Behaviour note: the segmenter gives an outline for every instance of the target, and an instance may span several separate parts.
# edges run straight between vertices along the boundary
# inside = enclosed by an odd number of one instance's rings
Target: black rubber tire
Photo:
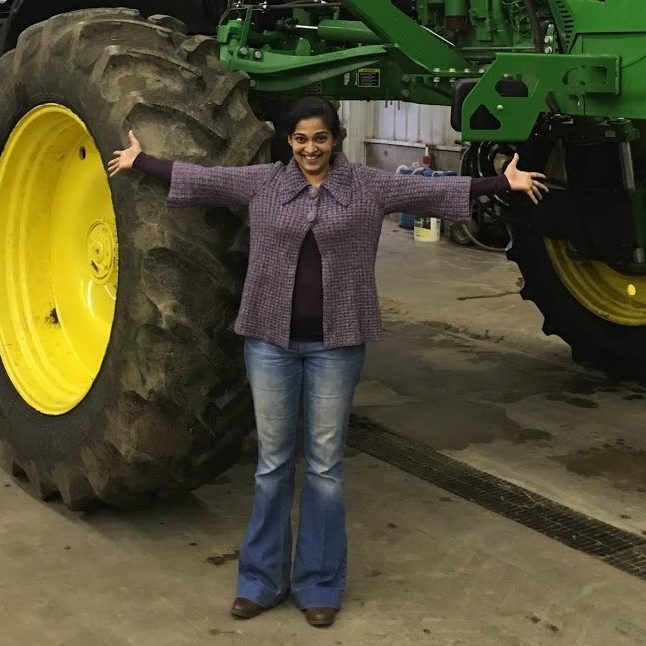
[[[246,268],[248,229],[245,214],[221,209],[168,209],[165,200],[168,189],[156,180],[133,172],[119,174],[111,182],[119,240],[119,280],[115,319],[105,360],[89,393],[77,407],[61,416],[44,416],[26,404],[0,368],[0,459],[16,475],[25,472],[41,498],[59,494],[70,509],[83,509],[100,500],[115,506],[141,505],[162,490],[189,490],[211,479],[238,459],[243,438],[253,427],[252,407],[244,373],[241,340],[232,331]],[[273,130],[254,116],[247,102],[248,76],[226,71],[218,61],[216,41],[206,37],[187,37],[182,23],[164,15],[144,20],[135,10],[97,9],[64,13],[22,32],[16,50],[0,58],[0,83],[4,91],[0,109],[0,147],[23,114],[38,105],[53,101],[69,107],[85,121],[106,164],[132,127],[150,154],[208,165],[245,165],[267,160]]]
[[[557,335],[571,347],[573,361],[600,369],[615,378],[646,380],[646,326],[627,326],[614,323],[600,317],[581,304],[566,287],[555,270],[546,248],[545,241],[531,208],[522,196],[510,200],[507,222],[512,244],[507,253],[508,259],[517,263],[524,279],[524,286],[521,292],[522,299],[533,301],[544,317],[543,332],[547,335]],[[544,170],[551,177],[550,159],[556,142],[540,122],[532,135],[520,148],[521,168],[525,170]]]
[[[610,322],[598,316],[580,304],[564,285],[555,270],[546,249],[543,237],[531,224],[521,222],[510,225],[513,244],[506,257],[518,264],[525,283],[521,293],[523,300],[532,300],[544,316],[543,332],[547,335],[557,335],[571,346],[573,360],[578,363],[587,363],[615,377],[642,380],[646,380],[646,326],[625,326]]]

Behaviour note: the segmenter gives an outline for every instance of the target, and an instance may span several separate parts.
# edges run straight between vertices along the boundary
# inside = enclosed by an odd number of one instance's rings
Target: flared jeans
[[[288,349],[257,339],[247,338],[245,342],[245,362],[253,397],[258,439],[258,463],[255,475],[255,494],[252,513],[240,554],[237,595],[270,608],[291,592],[299,608],[320,607],[340,608],[345,590],[347,552],[343,460],[349,417],[355,389],[360,377],[365,355],[365,345],[328,349],[320,342],[291,342]],[[300,429],[303,433],[304,477],[293,568],[291,514],[295,483],[295,450]]]

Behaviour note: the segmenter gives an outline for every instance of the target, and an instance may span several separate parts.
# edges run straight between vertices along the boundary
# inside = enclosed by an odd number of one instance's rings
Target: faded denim
[[[253,510],[241,551],[239,563],[238,595],[270,608],[291,590],[298,607],[303,608],[320,606],[340,608],[345,588],[347,549],[345,512],[343,459],[349,416],[355,389],[360,377],[365,355],[365,345],[326,349],[322,342],[291,342],[288,349],[257,339],[247,338],[245,342],[245,359],[254,402],[259,450]],[[298,433],[302,427],[305,467],[295,556],[292,570],[292,544],[291,513],[295,483],[295,450]]]

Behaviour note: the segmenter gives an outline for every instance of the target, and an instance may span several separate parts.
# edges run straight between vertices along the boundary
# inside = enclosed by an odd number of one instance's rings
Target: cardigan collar
[[[330,173],[320,186],[325,188],[336,201],[343,206],[348,206],[352,198],[352,167],[344,153],[335,153],[331,161]],[[293,157],[286,168],[283,180],[281,194],[282,203],[285,204],[292,200],[310,185]]]

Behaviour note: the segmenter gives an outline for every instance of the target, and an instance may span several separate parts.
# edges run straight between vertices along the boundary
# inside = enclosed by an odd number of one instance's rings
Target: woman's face
[[[320,117],[313,117],[299,121],[293,133],[289,136],[288,140],[296,160],[303,173],[307,175],[323,175],[327,173],[335,141],[331,132]]]

